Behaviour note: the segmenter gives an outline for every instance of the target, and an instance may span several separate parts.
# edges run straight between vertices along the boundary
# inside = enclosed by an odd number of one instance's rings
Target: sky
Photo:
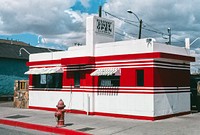
[[[85,20],[88,15],[98,15],[98,8],[101,4],[103,11],[101,16],[115,20],[115,28],[116,40],[124,40],[137,39],[138,35],[139,25],[137,17],[143,20],[142,31],[142,38],[146,38],[150,37],[155,38],[157,42],[165,43],[168,42],[169,34],[167,30],[169,27],[171,30],[172,38],[172,44],[184,47],[184,38],[190,38],[191,42],[200,36],[199,32],[200,30],[200,17],[199,10],[200,0],[47,0],[49,1],[41,0],[0,0],[0,39],[9,39],[21,41],[28,43],[34,46],[66,50],[68,47],[78,43],[85,44]],[[200,40],[197,40],[190,48],[198,55],[200,52]],[[132,10],[134,14],[127,13],[127,10]]]

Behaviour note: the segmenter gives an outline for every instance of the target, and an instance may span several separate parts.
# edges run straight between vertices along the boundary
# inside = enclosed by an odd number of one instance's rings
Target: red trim
[[[130,115],[118,114],[108,113],[98,112],[94,112],[94,115],[107,116],[111,117],[124,118],[132,119],[145,120],[149,120],[153,121],[157,120],[166,119],[172,117],[174,117],[184,115],[190,114],[192,112],[188,111],[190,112],[181,112],[179,113],[166,115],[153,117],[147,116],[142,116]]]
[[[41,61],[27,62],[26,65],[29,66],[42,65],[55,64],[61,64],[61,60],[49,60],[47,61]]]
[[[71,109],[67,109],[66,112],[70,113],[81,114],[87,114],[87,112],[86,111],[78,110]]]
[[[147,60],[133,61],[126,61],[118,62],[119,57],[116,62],[113,58],[113,61],[115,61],[110,63],[110,61],[105,61],[100,63],[96,63],[96,66],[101,66],[107,64],[105,65],[110,64],[115,64],[115,65],[119,64],[123,65],[124,64],[128,64],[132,65],[133,64],[137,64],[137,66],[140,65],[138,66],[145,65],[147,64],[145,63],[151,63],[149,62],[153,63],[155,61],[153,60]]]
[[[53,60],[41,61],[27,62],[27,66],[41,65],[54,64],[71,65],[89,64],[95,64],[95,60],[97,62],[101,61],[105,61],[122,60],[140,59],[159,58],[164,58],[171,59],[182,60],[192,62],[196,61],[194,57],[178,55],[179,54],[172,54],[157,52],[151,52],[153,53],[149,53],[131,54],[119,55],[105,56],[89,57],[91,56],[82,57],[64,58],[63,58],[60,60]]]
[[[36,106],[29,106],[29,109],[44,110],[47,111],[54,111],[55,113],[56,109],[56,108],[40,107]],[[71,109],[66,109],[66,112],[69,113],[82,114],[87,114],[87,112],[86,111]]]
[[[0,119],[0,124],[3,124],[11,126],[15,126],[29,129],[37,130],[47,132],[59,134],[70,135],[68,134],[73,135],[88,135],[90,134],[75,131],[63,128],[59,128],[50,126],[47,126],[35,124],[22,122],[9,120],[4,119]]]
[[[146,120],[152,120],[150,121],[165,119],[172,117],[180,116],[182,115],[186,115],[192,113],[189,111],[187,112],[182,112],[174,114],[171,114],[159,116],[154,117],[148,116],[131,115],[121,114],[110,113],[100,112],[89,112],[89,115],[93,115],[106,116],[110,117],[125,118],[131,119]],[[82,114],[87,114],[87,112],[82,110],[73,110],[75,109],[69,110],[69,109],[65,111],[69,113]],[[49,111],[53,111],[52,108],[40,107],[29,106],[29,108],[34,109],[45,110]]]
[[[166,89],[168,90],[164,89],[159,89],[161,90],[163,90],[163,91],[160,92],[156,90],[158,90],[158,89],[152,90],[153,89],[136,89],[130,90],[129,88],[129,91],[123,90],[121,88],[119,92],[119,89],[102,89],[93,91],[95,90],[93,89],[89,90],[85,89],[87,90],[80,89],[82,90],[55,90],[57,91],[53,90],[28,90],[31,91],[43,91],[58,92],[66,92],[81,93],[83,92],[88,93],[108,94],[120,94],[118,93],[123,94],[158,94],[173,93],[186,93],[190,92],[190,90],[184,91],[184,89],[179,89],[177,92],[177,89]],[[133,91],[135,90],[141,90],[139,91]],[[169,90],[175,90],[173,91],[168,91]],[[150,90],[152,91],[149,92],[149,91]],[[148,91],[148,92],[146,92],[144,91]],[[165,91],[164,91],[165,90],[167,91]]]
[[[95,57],[95,61],[97,62],[98,61],[106,61],[119,60],[123,60],[138,59],[142,59],[142,58],[146,59],[149,58],[147,59],[152,58],[166,58],[170,59],[183,60],[193,62],[195,61],[195,58],[194,57],[186,56],[179,55],[175,54],[171,54],[158,52],[151,52],[153,53],[148,53],[132,54],[120,55],[104,56]]]
[[[187,115],[191,113],[191,111],[187,111],[189,112],[181,112],[179,113],[166,115],[154,117],[154,120],[158,120],[165,119],[172,117],[182,116],[183,115]]]
[[[30,106],[29,105],[29,109],[43,110],[48,111],[56,111],[56,108],[52,108],[44,107]]]
[[[190,64],[186,63],[180,63],[172,62],[168,62],[156,60],[154,60],[155,64],[156,62],[159,63],[164,64],[162,63],[167,64],[177,65],[186,66],[190,66]],[[172,67],[174,67],[173,65]],[[176,67],[176,66],[175,65],[175,67]]]
[[[112,65],[112,67],[117,67],[121,66],[119,67],[128,66],[135,66],[132,64],[135,64],[137,66],[152,66],[154,65],[159,66],[174,67],[187,68],[184,66],[190,66],[190,64],[184,63],[171,62],[167,62],[156,60],[149,60],[133,61],[125,61],[119,62],[114,60],[113,62],[107,61],[102,62],[98,63],[97,61],[96,66],[97,67],[104,67],[104,66],[104,65],[108,65],[108,64]],[[111,66],[105,66],[106,67],[110,67]],[[168,65],[163,65],[163,64],[167,64]]]
[[[140,116],[132,115],[118,114],[111,113],[97,112],[92,113],[95,115],[104,116],[112,117],[121,118],[135,119],[142,120],[149,120],[153,121],[155,119],[153,117],[147,116]]]
[[[86,56],[88,57],[80,57],[66,58],[62,58],[61,61],[62,65],[83,65],[94,64],[95,62],[95,61],[94,57]]]
[[[195,57],[189,56],[184,56],[176,54],[160,53],[160,57],[163,58],[176,59],[180,60],[184,60],[188,61],[193,62],[195,61]]]

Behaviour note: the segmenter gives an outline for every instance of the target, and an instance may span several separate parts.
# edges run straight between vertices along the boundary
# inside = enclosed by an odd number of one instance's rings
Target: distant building
[[[103,18],[92,16],[87,18],[86,29],[86,45],[70,47],[67,51],[48,53],[31,54],[28,64],[29,70],[25,73],[29,75],[29,108],[55,111],[57,102],[61,99],[66,103],[66,111],[91,115],[99,115],[117,117],[138,119],[151,120],[156,120],[190,113],[190,62],[195,61],[194,57],[191,57],[188,49],[180,47],[158,43],[152,38],[114,42],[114,22]]]
[[[0,97],[12,95],[13,96],[14,79],[15,80],[29,79],[27,75],[24,75],[24,72],[28,70],[28,67],[26,66],[26,62],[28,62],[29,58],[29,54],[26,52],[24,51],[26,50],[30,53],[35,53],[48,52],[50,51],[46,48],[42,48],[31,46],[25,43],[16,41],[0,39]],[[21,56],[18,54],[21,52]],[[51,50],[54,51],[56,50]]]

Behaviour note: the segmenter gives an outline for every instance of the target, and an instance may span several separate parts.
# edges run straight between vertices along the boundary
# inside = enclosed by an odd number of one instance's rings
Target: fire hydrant
[[[57,121],[57,127],[61,127],[64,126],[64,118],[66,109],[65,111],[64,107],[65,109],[65,105],[62,99],[61,98],[56,106],[57,108],[57,112],[55,112],[55,116]]]

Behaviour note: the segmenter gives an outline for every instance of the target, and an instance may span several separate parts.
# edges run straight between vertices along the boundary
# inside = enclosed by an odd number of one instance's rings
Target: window
[[[37,75],[33,75],[33,86],[36,88],[62,88],[62,74],[60,73],[56,73],[54,74],[45,74]]]
[[[106,87],[111,87],[116,86],[116,87],[120,86],[120,77],[118,76],[99,76],[99,86]]]
[[[76,88],[80,88],[80,72],[74,72],[74,87]]]
[[[136,76],[137,80],[136,78],[137,83],[136,81],[137,86],[144,86],[144,70],[136,70]]]

